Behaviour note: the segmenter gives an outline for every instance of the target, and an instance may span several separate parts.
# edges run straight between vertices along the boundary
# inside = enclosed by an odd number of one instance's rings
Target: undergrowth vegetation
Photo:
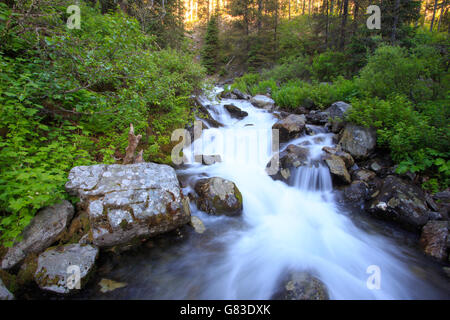
[[[170,49],[159,50],[154,36],[143,32],[139,23],[119,10],[102,15],[97,7],[81,4],[83,15],[81,30],[66,28],[66,1],[58,1],[45,5],[12,9],[0,2],[0,179],[0,239],[4,245],[11,245],[39,209],[67,197],[63,190],[68,172],[73,166],[97,163],[114,163],[123,157],[130,123],[134,125],[136,132],[143,135],[139,148],[144,150],[144,160],[165,163],[169,162],[171,146],[170,135],[173,129],[183,127],[190,119],[190,96],[199,87],[204,74],[203,68],[194,63],[191,54]]]

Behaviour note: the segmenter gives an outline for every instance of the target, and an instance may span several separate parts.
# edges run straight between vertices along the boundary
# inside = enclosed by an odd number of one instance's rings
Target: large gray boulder
[[[27,255],[41,252],[53,244],[66,229],[70,222],[74,214],[74,209],[71,203],[67,201],[64,201],[60,203],[43,209],[39,211],[22,233],[22,240],[9,249],[3,258],[1,265],[2,269],[9,269],[14,267],[24,260]]]
[[[250,99],[250,101],[254,106],[268,110],[272,110],[274,108],[275,102],[274,100],[266,96],[262,95],[256,95]]]
[[[341,101],[339,101],[334,103],[328,108],[327,108],[324,112],[328,114],[328,115],[331,119],[335,119],[343,120],[346,112],[350,109],[351,105]]]
[[[353,124],[347,124],[345,127],[339,143],[343,150],[349,153],[356,159],[363,159],[369,156],[374,149],[376,145],[376,132],[374,129],[357,126]]]
[[[34,278],[39,287],[44,290],[60,294],[67,294],[77,289],[81,289],[87,282],[93,270],[99,253],[99,249],[90,245],[70,244],[60,247],[53,247],[40,254],[38,258],[37,267]],[[79,282],[76,281],[76,276],[79,271]]]
[[[306,120],[305,115],[290,114],[290,115],[283,119],[276,122],[272,127],[272,129],[279,129],[279,142],[286,142],[290,140],[299,136],[305,130]]]
[[[409,229],[418,230],[429,221],[429,211],[427,207],[425,194],[419,187],[408,181],[402,179],[396,176],[390,175],[385,178],[381,187],[373,198],[368,204],[366,208],[370,213],[380,218],[393,221]]]
[[[6,287],[1,279],[0,280],[0,301],[5,300],[14,300],[14,296]]]
[[[449,228],[450,226],[448,221],[430,221],[423,227],[420,240],[420,244],[425,253],[430,256],[438,260],[446,260],[447,256],[447,248],[449,233]]]
[[[291,272],[286,281],[284,281],[282,289],[277,292],[273,297],[273,299],[280,300],[329,300],[329,297],[327,289],[324,283],[317,278],[306,272]]]
[[[284,150],[280,154],[276,154],[267,165],[266,172],[275,180],[281,180],[287,182],[291,175],[291,170],[298,167],[308,165],[309,150],[305,148],[291,144]]]
[[[212,177],[214,178],[199,179],[195,185],[195,190],[198,195],[197,201],[197,205],[199,209],[213,215],[222,215],[235,216],[241,214],[243,209],[242,196],[236,185],[231,181],[218,177]]]
[[[134,240],[148,238],[177,228],[191,221],[188,199],[183,196],[174,169],[169,166],[152,163],[139,163],[127,165],[98,165],[74,167],[69,174],[69,180],[66,185],[66,190],[72,195],[80,197],[82,207],[86,208],[90,220],[93,244],[100,247],[107,247],[131,244]]]

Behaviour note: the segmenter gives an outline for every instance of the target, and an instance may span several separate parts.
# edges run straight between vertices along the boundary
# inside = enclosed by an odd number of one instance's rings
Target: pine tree
[[[218,19],[216,15],[212,15],[208,23],[203,47],[201,57],[202,55],[202,63],[206,68],[209,74],[213,74],[217,69],[217,63],[218,61],[220,48],[219,47],[219,36]]]

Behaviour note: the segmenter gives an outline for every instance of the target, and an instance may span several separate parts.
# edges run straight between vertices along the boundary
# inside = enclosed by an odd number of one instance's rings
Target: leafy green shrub
[[[301,56],[296,57],[290,57],[286,59],[281,60],[281,63],[277,65],[273,68],[269,70],[264,70],[261,74],[261,79],[272,79],[281,84],[291,80],[305,79],[309,79],[311,76],[311,68],[310,63],[308,58]]]
[[[346,66],[345,62],[346,58],[344,53],[336,51],[327,51],[323,53],[314,57],[312,67],[312,71],[316,80],[321,81],[331,81],[337,76],[345,74]]]
[[[373,55],[369,57],[367,65],[361,71],[358,83],[362,90],[367,92],[367,94],[376,96],[382,98],[386,98],[392,94],[402,94],[409,98],[411,101],[418,102],[434,99],[442,92],[440,84],[448,86],[441,78],[444,72],[443,61],[439,54],[431,47],[423,47],[417,48],[413,54],[409,54],[405,48],[390,46],[382,46],[377,49]]]
[[[348,113],[348,120],[364,126],[372,126],[377,128],[378,138],[378,144],[390,149],[393,160],[399,164],[397,169],[397,173],[404,173],[408,171],[426,173],[437,178],[442,188],[448,187],[450,175],[450,163],[449,159],[450,153],[450,135],[448,122],[438,127],[433,122],[433,118],[425,112],[421,113],[414,109],[410,101],[402,95],[392,96],[387,100],[381,100],[377,98],[368,98],[361,100],[352,100],[352,107]]]
[[[245,74],[241,77],[235,79],[233,84],[232,84],[230,89],[239,89],[241,92],[250,94],[250,92],[251,88],[257,84],[260,80],[260,75],[257,73],[249,73]]]

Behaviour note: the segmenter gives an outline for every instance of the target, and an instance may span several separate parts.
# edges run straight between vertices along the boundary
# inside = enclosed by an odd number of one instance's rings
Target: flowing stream
[[[186,194],[192,192],[195,181],[201,177],[216,176],[231,180],[237,185],[243,196],[243,214],[239,217],[211,216],[197,210],[195,204],[191,204],[192,213],[203,221],[207,231],[200,235],[188,226],[183,235],[170,240],[158,238],[136,252],[125,253],[118,261],[104,262],[99,271],[102,277],[128,283],[126,287],[107,293],[100,293],[96,284],[91,284],[79,298],[115,299],[270,299],[280,285],[280,279],[290,270],[307,270],[324,282],[332,299],[421,299],[450,298],[449,284],[443,275],[439,265],[424,257],[416,247],[416,236],[393,229],[385,229],[362,214],[362,209],[351,210],[340,205],[332,185],[329,170],[318,161],[324,146],[333,146],[332,135],[320,127],[309,127],[316,134],[303,136],[279,147],[283,149],[289,144],[302,145],[310,149],[310,164],[292,173],[289,185],[271,179],[264,169],[272,157],[271,138],[271,127],[278,120],[272,113],[252,106],[248,101],[227,99],[219,101],[202,97],[212,116],[225,127],[203,130],[203,139],[196,140],[193,145],[185,149],[186,159],[193,160],[193,146],[202,142],[203,154],[221,155],[222,162],[207,166],[195,163],[178,170]],[[242,120],[233,119],[223,106],[231,103],[249,114]],[[380,289],[367,287],[368,269],[380,271]]]

